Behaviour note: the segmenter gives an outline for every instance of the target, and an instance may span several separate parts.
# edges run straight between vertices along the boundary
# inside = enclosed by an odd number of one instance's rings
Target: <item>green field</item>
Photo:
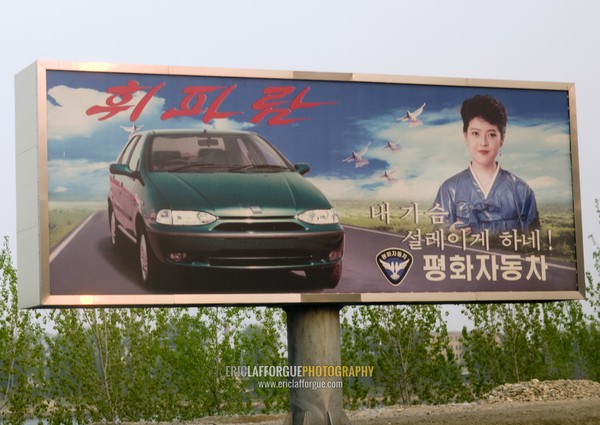
[[[89,216],[104,207],[104,203],[71,203],[64,202],[60,203],[51,203],[48,210],[49,228],[49,242],[51,248],[58,243]]]

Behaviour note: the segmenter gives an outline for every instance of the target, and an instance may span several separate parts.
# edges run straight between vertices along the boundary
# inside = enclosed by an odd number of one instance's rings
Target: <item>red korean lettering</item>
[[[294,110],[301,109],[312,108],[328,104],[334,104],[337,102],[305,102],[304,98],[310,90],[310,86],[304,89],[290,101],[285,98],[291,95],[297,89],[293,86],[277,86],[275,87],[268,87],[263,90],[265,96],[252,104],[252,108],[258,112],[250,121],[255,124],[259,123],[268,116],[272,115],[267,122],[269,126],[278,125],[283,125],[305,120],[309,118],[287,118]]]
[[[106,114],[97,120],[102,121],[108,119],[120,113],[128,110],[134,108],[130,118],[130,122],[135,122],[139,117],[151,99],[166,83],[162,82],[153,87],[147,86],[141,86],[136,80],[130,80],[123,86],[113,86],[108,88],[107,91],[110,95],[106,100],[106,105],[95,105],[85,110],[88,116],[99,114]],[[135,104],[131,104],[135,93],[146,90],[150,90]]]
[[[242,114],[242,112],[221,112],[218,110],[222,103],[237,86],[236,85],[232,85],[219,94],[215,100],[209,105],[205,114],[203,118],[203,123],[209,123],[211,120],[228,118],[231,116],[238,114]]]
[[[227,88],[220,86],[188,86],[183,89],[184,97],[180,103],[179,108],[172,108],[162,114],[161,119],[165,120],[176,117],[199,115],[204,112],[204,107],[207,101],[207,93],[215,92],[224,89],[216,98],[215,100],[208,105],[202,121],[207,123],[214,119],[218,119],[227,118],[233,115],[240,114],[243,112],[222,112],[218,109],[227,97],[237,86],[233,85]]]

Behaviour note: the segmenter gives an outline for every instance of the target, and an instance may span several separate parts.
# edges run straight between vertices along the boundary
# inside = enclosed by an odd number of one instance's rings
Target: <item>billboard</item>
[[[400,76],[53,62],[34,62],[16,76],[16,114],[19,301],[24,306],[248,304],[458,302],[580,299],[584,294],[584,281],[574,84],[558,83],[411,77]]]

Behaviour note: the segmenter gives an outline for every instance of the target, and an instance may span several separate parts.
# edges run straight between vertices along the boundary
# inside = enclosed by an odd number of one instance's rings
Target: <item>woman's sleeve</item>
[[[520,194],[522,201],[521,216],[522,230],[524,233],[528,233],[532,231],[540,228],[540,223],[536,200],[534,192],[526,183],[522,188],[522,193]]]

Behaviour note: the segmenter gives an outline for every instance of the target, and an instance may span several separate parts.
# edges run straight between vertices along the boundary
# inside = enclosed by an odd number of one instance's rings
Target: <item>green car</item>
[[[108,204],[111,241],[115,249],[137,246],[142,283],[159,284],[168,267],[303,270],[310,283],[326,287],[335,287],[341,278],[344,233],[338,216],[325,196],[303,176],[311,168],[306,164],[292,165],[281,153],[258,134],[247,132],[191,130],[144,130],[132,135],[114,163],[110,165],[110,185]]]

